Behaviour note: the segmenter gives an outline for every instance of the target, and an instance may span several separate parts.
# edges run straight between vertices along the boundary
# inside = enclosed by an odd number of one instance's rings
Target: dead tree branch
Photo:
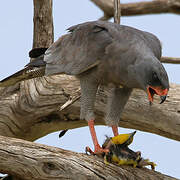
[[[139,15],[152,14],[167,13],[171,13],[180,14],[180,1],[178,0],[154,0],[152,1],[146,1],[142,2],[132,3],[121,4],[121,15],[124,16],[130,16]],[[89,0],[91,1],[97,5],[104,13],[106,18],[105,19],[107,20],[114,16],[113,0]]]
[[[68,179],[72,180],[79,179],[79,180],[84,179],[93,180],[97,179],[100,180],[111,179],[115,179],[120,180],[125,179],[129,180],[136,179],[147,180],[145,179],[162,180],[164,179],[169,180],[175,180],[175,178],[161,174],[161,173],[150,170],[146,168],[142,168],[142,169],[124,166],[119,166],[111,164],[107,165],[104,164],[103,159],[97,157],[89,156],[85,154],[68,151],[58,148],[52,147],[30,142],[17,139],[0,136],[0,172],[9,174],[24,180],[29,180],[33,179],[35,180],[64,179]]]
[[[180,64],[180,58],[170,57],[162,57],[161,60],[162,63],[166,63],[175,64]]]
[[[53,25],[52,6],[52,0],[48,0],[44,1],[40,0],[33,0],[34,6],[34,16],[33,20],[34,24],[33,39],[33,48],[42,47],[48,47],[53,43],[54,39],[54,29]]]
[[[33,141],[52,132],[65,129],[71,129],[88,125],[85,120],[79,120],[79,115],[80,105],[79,100],[77,101],[69,107],[65,108],[63,111],[59,111],[59,108],[66,103],[70,96],[75,97],[79,96],[79,82],[75,77],[64,75],[42,78],[26,81],[21,83],[20,90],[12,92],[10,94],[6,93],[6,89],[4,89],[4,95],[0,96],[0,135],[15,137]],[[180,85],[171,84],[169,95],[166,102],[162,106],[156,98],[153,105],[149,107],[147,96],[143,91],[135,90],[126,106],[119,124],[121,127],[132,128],[157,134],[180,141]],[[96,108],[96,124],[104,125],[103,116],[106,110],[105,106],[108,93],[109,93],[109,89],[104,88],[100,88],[97,95]]]
[[[120,0],[114,0],[114,23],[120,24],[121,11]]]

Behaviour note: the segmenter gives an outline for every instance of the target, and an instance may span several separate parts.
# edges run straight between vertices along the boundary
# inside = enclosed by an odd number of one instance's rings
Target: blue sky
[[[28,53],[32,46],[33,28],[33,5],[32,1],[22,1],[24,0],[14,1],[7,0],[1,2],[0,11],[0,23],[1,21],[0,35],[1,43],[0,80],[23,68],[24,65],[28,63]],[[142,152],[142,156],[151,160],[157,163],[157,171],[179,178],[180,178],[180,165],[179,167],[180,158],[179,154],[180,148],[180,143],[176,141],[172,140],[148,133],[138,131],[135,136],[134,143],[130,146],[134,151],[139,150]],[[170,14],[162,14],[160,15],[151,15],[128,17],[122,17],[121,22],[122,24],[132,26],[142,30],[148,31],[156,35],[161,40],[163,48],[163,56],[180,57],[180,50],[179,46],[180,38],[179,34],[180,24],[179,16]],[[68,27],[82,22],[96,20],[101,17],[103,13],[89,0],[60,0],[62,1],[54,0],[53,3],[54,26],[55,34],[55,40],[60,36],[65,33]],[[37,141],[38,142],[63,148],[79,152],[84,152],[84,148],[88,145],[92,147],[92,143],[88,128],[82,128],[69,131],[65,136],[58,140],[58,133],[53,133]],[[180,70],[179,72],[180,65],[164,65],[168,73],[170,81],[176,83],[180,84]],[[112,136],[111,128],[99,126],[96,129],[100,143],[103,143],[106,135]],[[128,133],[134,130],[119,128],[119,133]],[[126,0],[122,1],[123,3],[127,2]]]

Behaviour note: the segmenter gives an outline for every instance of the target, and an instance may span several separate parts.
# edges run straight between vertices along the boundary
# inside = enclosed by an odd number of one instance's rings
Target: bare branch
[[[60,130],[78,128],[78,127],[87,126],[86,120],[79,120],[80,108],[80,104],[79,100],[74,103],[70,106],[59,112],[58,108],[67,102],[72,92],[78,92],[79,86],[79,82],[75,77],[66,75],[52,76],[54,77],[39,78],[27,81],[21,83],[20,90],[17,90],[8,95],[4,95],[0,96],[0,134],[6,136],[17,137],[32,141],[52,132]],[[165,103],[164,102],[161,106],[155,97],[154,105],[149,106],[148,100],[145,93],[140,90],[134,90],[132,95],[126,106],[119,124],[121,127],[132,128],[153,133],[180,141],[180,85],[171,84],[169,95]],[[104,125],[103,115],[106,110],[106,105],[107,97],[109,93],[109,89],[103,88],[105,89],[100,88],[97,95],[96,108],[96,124],[100,125]],[[4,94],[6,94],[6,89],[4,89]]]
[[[33,48],[42,47],[48,47],[53,43],[54,31],[53,24],[52,7],[52,0],[48,0],[44,1],[40,0],[33,0],[34,4],[34,19],[33,17],[34,24],[33,41]]]
[[[142,2],[132,3],[121,4],[121,15],[124,16],[130,16],[139,15],[152,14],[167,13],[171,13],[180,14],[180,1],[178,0],[155,0],[153,1],[146,1]],[[104,13],[106,16],[110,18],[114,16],[113,0],[89,0],[91,1],[97,5]]]
[[[114,23],[120,24],[121,8],[120,5],[120,0],[114,0]]]
[[[175,64],[180,64],[180,58],[170,57],[162,57],[161,60],[162,63],[166,63]]]
[[[59,109],[59,111],[61,111],[68,107],[74,103],[78,100],[79,100],[81,96],[80,95],[81,93],[80,88],[74,93],[76,94],[71,95],[68,100],[68,101],[65,102]]]
[[[102,159],[94,156],[89,156],[85,154],[68,151],[62,149],[29,142],[23,140],[11,138],[0,136],[0,173],[7,173],[16,177],[20,178],[24,180],[28,180],[35,179],[33,180],[66,179],[74,180],[77,179],[87,179],[92,180],[99,179],[97,180],[114,179],[120,180],[123,179],[139,179],[144,180],[148,179],[159,180],[163,179],[170,180],[175,180],[175,178],[164,175],[158,172],[153,171],[146,168],[135,168],[128,166],[119,166],[111,164],[105,165]]]

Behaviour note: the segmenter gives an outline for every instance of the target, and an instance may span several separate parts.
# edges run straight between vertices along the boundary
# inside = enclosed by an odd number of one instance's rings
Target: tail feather
[[[6,87],[11,86],[19,82],[30,79],[44,76],[45,72],[45,67],[34,68],[30,67],[27,67],[23,69],[8,77],[0,81],[0,87]]]
[[[45,68],[46,64],[44,60],[44,54],[47,49],[48,48],[34,48],[36,49],[32,49],[29,53],[29,55],[32,59],[33,57],[33,61],[32,61],[25,66],[25,68],[4,79],[0,81],[0,87],[7,87],[16,84],[18,82],[19,82],[30,79],[44,76],[45,74]]]

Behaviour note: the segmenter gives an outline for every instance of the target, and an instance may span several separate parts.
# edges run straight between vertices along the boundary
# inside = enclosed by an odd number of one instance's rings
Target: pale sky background
[[[28,63],[28,53],[32,46],[33,28],[33,5],[32,0],[27,1],[23,0],[7,0],[1,1],[0,10],[0,21],[1,25],[0,30],[0,41],[1,39],[0,48],[1,52],[0,59],[0,80],[23,68],[24,65]],[[176,141],[148,133],[138,131],[135,136],[133,144],[129,147],[136,151],[141,150],[143,158],[148,158],[153,161],[158,165],[156,170],[168,175],[180,178],[180,143]],[[163,47],[163,56],[167,56],[180,57],[180,49],[179,45],[180,39],[179,32],[180,34],[180,16],[169,14],[164,14],[160,15],[152,15],[128,17],[122,17],[121,22],[122,24],[132,26],[142,30],[148,31],[156,35],[161,40]],[[54,0],[53,5],[55,40],[60,36],[65,33],[68,27],[82,22],[96,20],[102,16],[101,10],[94,5],[90,0]],[[67,131],[67,134],[60,139],[58,138],[59,132],[51,134],[37,141],[41,143],[79,152],[84,152],[84,148],[88,145],[93,148],[92,142],[88,128],[84,128]],[[170,81],[176,83],[180,84],[180,65],[164,65],[168,73]],[[112,136],[111,128],[99,126],[95,128],[101,145],[102,144],[106,135]],[[134,130],[119,128],[119,133],[129,133]],[[128,0],[121,0],[124,4]]]

